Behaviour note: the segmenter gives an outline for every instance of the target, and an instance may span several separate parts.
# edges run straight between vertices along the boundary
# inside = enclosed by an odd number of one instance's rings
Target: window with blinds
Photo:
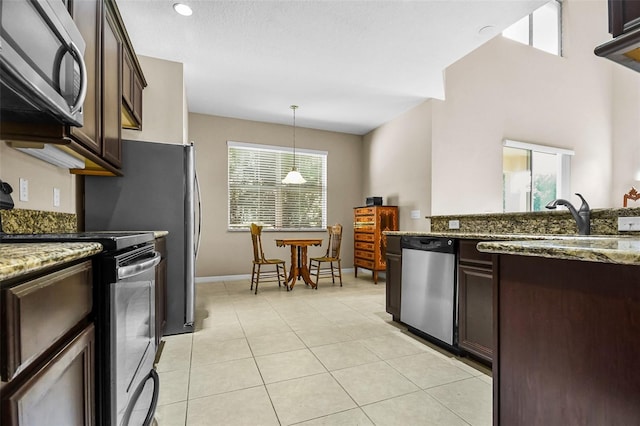
[[[282,180],[293,167],[293,153],[291,148],[244,143],[228,141],[228,228],[232,230],[247,229],[250,223],[258,223],[273,229],[285,231],[312,230],[325,230],[327,205],[326,174],[327,152],[301,149],[296,149],[296,168],[308,182],[300,185],[283,184]]]

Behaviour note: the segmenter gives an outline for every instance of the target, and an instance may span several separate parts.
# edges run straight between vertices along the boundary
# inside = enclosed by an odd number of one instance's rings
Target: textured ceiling
[[[191,17],[180,16],[171,8],[175,0],[116,0],[137,54],[183,63],[189,111],[206,114],[291,125],[292,115],[288,105],[297,104],[296,122],[298,126],[358,134],[363,134],[394,118],[429,98],[444,98],[443,70],[511,24],[543,4],[547,0],[526,0],[364,1],[252,1],[184,0],[195,11]]]

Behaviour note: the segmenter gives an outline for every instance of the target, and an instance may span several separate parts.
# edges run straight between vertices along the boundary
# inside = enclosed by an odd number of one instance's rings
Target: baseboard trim
[[[251,276],[250,274],[241,274],[237,275],[212,276],[199,277],[195,277],[195,283],[216,282],[229,281],[246,280],[250,280]],[[342,268],[343,274],[348,273],[353,273],[355,268]]]

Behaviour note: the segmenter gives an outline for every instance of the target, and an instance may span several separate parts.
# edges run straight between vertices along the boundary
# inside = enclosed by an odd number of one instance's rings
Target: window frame
[[[502,144],[503,148],[503,163],[502,172],[504,177],[504,148],[513,148],[542,153],[557,155],[556,163],[557,167],[556,182],[556,198],[569,198],[571,194],[570,182],[571,172],[571,165],[570,160],[573,155],[575,155],[575,151],[571,149],[562,148],[532,143],[517,141],[508,139],[504,139]],[[529,208],[526,212],[533,212],[533,188],[530,187],[529,196],[530,197]],[[504,212],[505,192],[504,186],[502,191],[503,207]],[[529,169],[530,174],[533,171]]]
[[[539,8],[527,15],[528,21],[528,43],[523,43],[524,44],[555,56],[563,57],[563,35],[562,31],[563,27],[562,23],[563,21],[563,4],[562,0],[550,0]],[[557,27],[558,34],[557,47],[557,55],[534,45],[534,13],[539,9],[549,3],[556,3],[558,8]],[[508,26],[502,33],[503,37],[522,43],[520,40],[517,40],[504,35],[504,31],[508,30],[512,26]]]
[[[276,165],[273,188],[276,193],[274,203],[275,216],[280,216],[280,220],[284,219],[283,196],[289,187],[298,189],[309,188],[309,178],[307,183],[299,185],[295,184],[282,184],[282,180],[291,169],[292,161],[283,157],[287,155],[293,155],[293,148],[289,147],[227,140],[227,232],[247,232],[251,222],[258,223],[264,226],[263,231],[292,232],[326,232],[328,211],[328,202],[327,185],[328,151],[302,148],[295,148],[296,166],[300,172],[301,159],[306,155],[321,158],[320,175],[317,180],[321,183],[316,187],[321,206],[321,222],[318,226],[308,227],[310,226],[290,227],[278,226],[276,219],[274,224],[262,222],[260,218],[244,223],[232,224],[232,193],[231,162],[230,149],[238,149],[275,152],[278,157],[275,161]],[[314,193],[313,188],[308,191]]]

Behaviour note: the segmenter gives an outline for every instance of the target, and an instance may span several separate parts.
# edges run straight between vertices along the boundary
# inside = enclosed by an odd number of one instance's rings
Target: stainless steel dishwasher
[[[449,238],[408,236],[403,236],[401,240],[402,254],[401,307],[400,320],[407,325],[411,331],[445,347],[457,353],[456,320],[457,316],[456,261],[456,250],[457,240]]]

